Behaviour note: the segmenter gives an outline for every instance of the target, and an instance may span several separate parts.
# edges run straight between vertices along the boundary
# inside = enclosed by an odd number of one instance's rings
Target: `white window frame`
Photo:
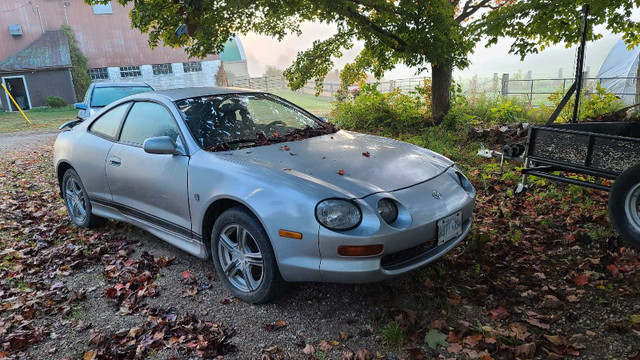
[[[31,102],[31,100],[28,88],[26,79],[24,75],[18,75],[14,76],[3,76],[2,78],[2,82],[6,88],[6,79],[10,79],[21,78],[23,81],[28,102],[29,106],[29,110],[33,108]],[[15,110],[12,110],[13,104],[7,93],[5,91],[5,95],[8,106],[9,111],[13,111]]]
[[[107,4],[103,4],[93,5],[93,13],[97,15],[109,15],[113,14],[111,1],[110,0]]]
[[[119,67],[120,75],[121,78],[132,78],[141,77],[142,75],[142,71],[141,66],[137,65],[138,66],[123,66]],[[123,75],[123,73],[132,74],[130,75]],[[136,73],[135,75],[132,73]]]

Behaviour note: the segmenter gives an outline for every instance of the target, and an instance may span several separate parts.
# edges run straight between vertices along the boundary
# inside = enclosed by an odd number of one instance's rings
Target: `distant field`
[[[78,110],[74,109],[72,105],[60,109],[40,108],[24,111],[31,122],[30,126],[19,112],[14,112],[0,111],[0,133],[6,133],[11,132],[56,129],[62,124],[68,121],[75,119]]]
[[[331,110],[333,98],[323,96],[317,97],[315,95],[285,90],[277,90],[272,93],[293,103],[318,116],[327,116]]]

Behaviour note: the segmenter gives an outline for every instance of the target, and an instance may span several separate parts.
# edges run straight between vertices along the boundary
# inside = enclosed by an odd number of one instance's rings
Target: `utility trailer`
[[[549,119],[545,126],[536,126],[529,128],[526,146],[506,145],[502,154],[503,162],[505,158],[524,161],[522,182],[518,187],[517,192],[526,191],[527,176],[536,176],[610,192],[608,205],[611,222],[624,240],[634,247],[640,249],[640,122],[577,122],[584,73],[583,73],[586,43],[589,26],[589,3],[583,6],[584,16],[576,67],[576,79]],[[553,124],[570,99],[575,94],[573,113],[570,124]],[[613,186],[610,181],[595,180],[589,181],[589,177],[583,178],[569,177],[566,173],[581,174],[601,179],[613,180]]]
[[[609,210],[611,221],[623,239],[636,248],[640,248],[640,122],[600,122],[598,123],[582,123],[552,124],[544,126],[534,126],[529,129],[524,157],[523,181],[517,190],[522,191],[526,187],[527,176],[531,175],[610,192],[609,201]],[[613,185],[607,185],[611,182],[583,179],[567,176],[566,173],[587,175],[596,178],[614,180]]]

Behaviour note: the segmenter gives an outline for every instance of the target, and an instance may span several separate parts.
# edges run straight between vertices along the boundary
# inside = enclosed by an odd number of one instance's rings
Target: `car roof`
[[[101,82],[97,83],[94,83],[94,86],[99,88],[108,87],[151,87],[150,85],[144,82]]]
[[[168,98],[172,101],[175,101],[183,99],[206,96],[245,93],[257,93],[259,92],[249,89],[226,87],[190,87],[188,88],[183,88],[155,91],[137,95],[148,96],[152,94],[156,94],[164,96]]]

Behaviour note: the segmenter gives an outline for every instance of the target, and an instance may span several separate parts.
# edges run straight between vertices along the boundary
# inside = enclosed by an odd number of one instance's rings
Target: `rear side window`
[[[179,134],[177,126],[172,115],[161,105],[149,102],[136,102],[133,106],[125,121],[119,141],[142,145],[146,139],[159,136],[169,136],[176,142]]]
[[[91,132],[97,133],[108,137],[115,138],[117,134],[118,129],[126,111],[130,103],[125,103],[114,108],[110,110],[98,118],[91,126]]]

